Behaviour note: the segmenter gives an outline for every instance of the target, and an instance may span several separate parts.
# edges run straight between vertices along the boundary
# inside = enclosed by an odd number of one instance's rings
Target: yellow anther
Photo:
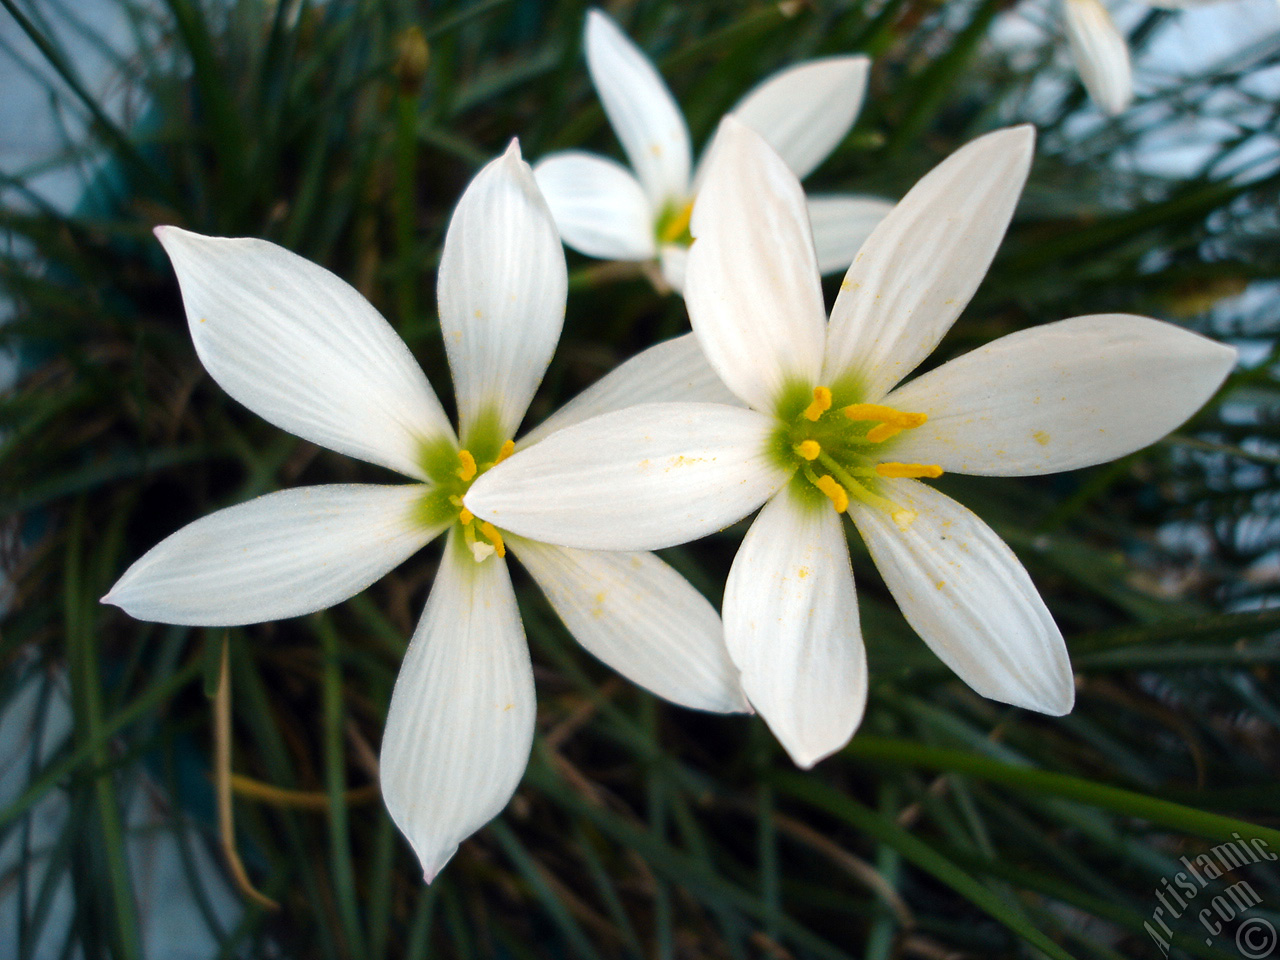
[[[664,243],[676,243],[689,228],[694,204],[690,201],[662,227],[659,239]]]
[[[467,508],[463,507],[460,511],[458,519],[464,525],[470,524],[474,519],[473,513]]]
[[[880,423],[868,431],[865,438],[869,442],[876,443],[880,443],[902,432],[903,428],[894,424]]]
[[[814,399],[804,412],[804,417],[810,421],[817,421],[832,405],[832,395],[829,388],[822,386],[814,387],[813,395]]]
[[[815,460],[821,453],[821,448],[817,441],[810,439],[802,442],[795,447],[793,451],[806,460],[811,461]]]
[[[474,479],[477,473],[477,466],[473,455],[468,451],[464,449],[458,453],[461,466],[457,471],[457,475],[465,482],[469,482]]]
[[[500,558],[505,556],[506,551],[504,541],[497,529],[490,523],[486,521],[482,521],[479,526],[480,531],[492,544],[497,554]]]
[[[816,480],[816,485],[819,490],[831,499],[837,511],[841,513],[845,512],[849,505],[849,497],[847,491],[831,475],[823,475]]]
[[[514,441],[509,439],[503,444],[495,461],[495,465],[502,462],[513,454],[515,450],[515,446]]]
[[[874,421],[878,424],[871,428],[866,435],[866,441],[880,443],[907,429],[918,427],[927,421],[927,414],[901,411],[879,404],[860,403],[851,405],[843,409],[844,416],[853,421]]]
[[[887,478],[936,478],[942,475],[944,471],[937,465],[898,463],[900,462],[888,462],[879,464],[874,468],[879,476]]]

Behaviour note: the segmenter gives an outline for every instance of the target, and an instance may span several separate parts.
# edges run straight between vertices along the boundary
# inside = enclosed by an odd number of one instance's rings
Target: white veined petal
[[[809,195],[807,204],[813,235],[819,270],[824,275],[846,270],[852,262],[861,246],[879,223],[895,207],[892,202],[870,197],[830,195]]]
[[[1212,396],[1235,364],[1236,350],[1170,324],[1134,315],[1112,314],[1077,317],[1010,334],[949,362],[892,392],[884,402],[898,409],[927,413],[928,422],[897,437],[885,454],[900,462],[930,463],[958,473],[1013,476],[1060,472],[1109,461],[1151,444],[1183,423]]]
[[[1108,115],[1117,115],[1127,108],[1133,97],[1131,62],[1127,44],[1101,0],[1062,0],[1065,30],[1070,50],[1083,84],[1094,103]]]
[[[155,546],[132,565],[101,600],[118,606],[135,619],[173,624],[227,626],[278,620],[327,608],[363,590],[443,531],[446,525],[424,526],[414,512],[428,488],[417,484],[389,486],[349,484],[306,487],[275,492],[219,511],[188,524]]]
[[[559,430],[599,415],[643,403],[668,402],[701,402],[740,405],[740,401],[731,393],[708,363],[693,334],[689,333],[655,345],[629,359],[571,400],[517,442],[517,449],[523,449]]]
[[[802,503],[788,487],[769,501],[752,524],[735,558],[726,585],[723,607],[726,637],[732,659],[739,666],[746,695],[797,764],[805,769],[844,746],[861,722],[867,695],[867,670],[849,554],[841,517],[827,504]]]
[[[1028,573],[1007,545],[976,515],[952,499],[916,480],[883,480],[879,493],[901,507],[918,513],[906,530],[885,511],[854,500],[848,510],[905,618],[939,658],[979,694],[992,699],[1052,715],[1067,714],[1074,703],[1074,682],[1065,643]]]
[[[706,536],[746,516],[785,483],[791,471],[778,463],[767,447],[777,421],[749,409],[706,403],[652,403],[626,408],[568,427],[519,452],[478,477],[463,502],[476,515],[523,537],[583,549],[628,550],[658,549]]]
[[[283,248],[263,240],[207,237],[169,226],[155,230],[177,273],[196,351],[208,372],[229,395],[281,429],[326,447],[425,480],[419,458],[424,441],[454,434],[437,398],[405,344],[363,296],[331,272]]]
[[[831,314],[823,383],[837,382],[849,376],[864,389],[863,401],[876,402],[928,355],[955,321],[982,280],[1003,237],[1029,169],[1034,145],[1034,129],[1026,125],[986,134],[959,149],[922,178],[871,233],[847,273]]]
[[[603,259],[630,261],[649,260],[656,255],[655,227],[657,214],[634,175],[615,161],[581,152],[571,151],[546,156],[534,166],[534,177],[549,207],[564,244],[586,255]]]
[[[713,606],[676,571],[652,553],[572,550],[512,536],[506,542],[531,575],[574,637],[591,653],[637,685],[684,707],[717,712],[749,712],[738,679],[738,673],[727,653],[721,621]]]
[[[821,369],[826,322],[820,280],[804,194],[794,175],[760,136],[730,116],[722,120],[703,185],[694,207],[691,230],[695,239],[688,256],[685,297],[694,331],[710,363],[734,393],[757,409],[771,412],[784,389],[797,381],[811,389]]]
[[[799,179],[803,179],[827,157],[851,129],[864,100],[870,61],[866,56],[852,55],[810,60],[774,74],[749,92],[732,111],[733,115],[764,138]]]
[[[657,70],[633,42],[599,9],[588,11],[585,39],[588,68],[606,114],[655,210],[684,201],[689,190],[692,155],[689,133],[683,115]]]
[[[687,274],[688,248],[673,244],[663,244],[659,250],[659,260],[662,277],[674,292],[683,293]]]
[[[452,531],[425,609],[400,668],[387,717],[380,758],[381,789],[389,814],[413,847],[430,883],[464,840],[500,812],[512,796],[527,764],[534,730],[535,698],[529,655],[506,564],[495,556],[477,564]]]
[[[550,212],[537,187],[530,168],[521,160],[518,143],[514,139],[504,155],[486,165],[468,186],[452,216],[444,244],[438,276],[440,321],[457,395],[462,443],[469,443],[469,428],[489,411],[498,414],[503,440],[513,436],[554,352],[563,324],[567,291],[567,276],[563,249]]]

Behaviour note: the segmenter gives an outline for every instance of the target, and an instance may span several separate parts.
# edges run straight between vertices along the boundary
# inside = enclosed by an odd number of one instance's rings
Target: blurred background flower
[[[873,60],[866,102],[852,131],[805,184],[814,190],[896,197],[954,147],[994,127],[1033,121],[1041,134],[1027,189],[987,281],[929,363],[934,365],[991,339],[1064,316],[1122,311],[1164,318],[1240,347],[1244,361],[1216,402],[1163,444],[1110,465],[1034,480],[941,478],[936,485],[982,514],[1019,555],[1063,630],[1077,675],[1077,709],[1066,718],[1046,718],[976,697],[913,636],[856,537],[850,540],[872,681],[859,735],[814,771],[799,775],[759,720],[669,709],[578,650],[528,579],[514,580],[540,692],[531,770],[505,814],[466,843],[429,890],[376,795],[376,756],[396,669],[435,571],[428,554],[332,611],[276,624],[216,630],[138,624],[96,601],[136,555],[196,517],[269,490],[309,483],[385,482],[386,474],[283,434],[229,400],[201,370],[185,328],[177,286],[150,229],[158,223],[278,242],[348,279],[386,315],[437,384],[448,374],[431,293],[445,225],[466,181],[516,134],[530,158],[569,148],[620,156],[582,61],[583,4],[572,0],[97,0],[0,0],[1,334],[12,382],[0,402],[4,575],[0,744],[0,955],[20,957],[714,957],[1163,956],[1145,929],[1163,876],[1234,831],[1279,846],[1280,699],[1272,675],[1280,655],[1280,397],[1274,353],[1280,314],[1280,12],[1272,0],[1246,0],[1170,12],[1135,3],[1110,8],[1134,57],[1135,103],[1115,119],[1091,105],[1069,61],[1054,4],[1000,0],[854,0],[845,4],[619,1],[606,10],[658,66],[700,144],[743,91],[784,66],[821,55],[864,54]],[[569,255],[570,297],[562,345],[531,408],[531,425],[639,349],[688,329],[682,302],[658,295],[637,268]],[[663,556],[718,604],[741,527]],[[1207,943],[1191,917],[1174,923],[1174,950],[1205,957],[1235,956],[1231,930]],[[1280,923],[1277,875],[1247,867],[1264,915]]]

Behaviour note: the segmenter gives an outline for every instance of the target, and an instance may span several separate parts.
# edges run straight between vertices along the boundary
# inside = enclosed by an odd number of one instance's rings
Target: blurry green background
[[[19,958],[618,958],[1159,957],[1165,952],[1145,928],[1180,863],[1239,833],[1280,850],[1280,510],[1280,395],[1274,346],[1280,329],[1280,13],[1266,0],[1179,13],[1117,5],[1138,57],[1139,103],[1116,121],[1089,105],[1067,61],[1053,4],[970,1],[609,3],[608,7],[668,78],[699,145],[742,93],[774,69],[814,55],[864,51],[875,60],[868,99],[853,134],[807,182],[813,188],[897,196],[954,147],[993,127],[1030,120],[1040,129],[1038,156],[1011,231],[986,282],[931,364],[1010,331],[1071,315],[1119,311],[1166,318],[1240,346],[1245,359],[1220,396],[1176,436],[1110,466],[1029,481],[945,477],[938,484],[991,522],[1024,560],[1068,639],[1080,690],[1074,714],[1053,720],[981,699],[946,671],[901,619],[856,536],[850,538],[873,680],[865,722],[846,750],[801,775],[757,718],[705,716],[665,704],[613,675],[573,643],[529,580],[516,576],[539,689],[538,735],[527,776],[506,812],[467,843],[430,889],[379,803],[374,760],[395,671],[435,570],[431,547],[362,595],[321,615],[227,631],[140,624],[96,600],[132,561],[176,528],[217,508],[296,484],[386,479],[377,468],[326,452],[266,424],[224,396],[195,359],[172,271],[149,230],[157,224],[277,241],[333,270],[367,294],[408,342],[446,402],[450,394],[435,312],[434,273],[447,216],[469,176],[517,135],[528,159],[572,145],[621,156],[586,74],[579,43],[586,6],[578,1],[116,0],[0,0],[4,127],[0,132],[0,338],[14,383],[0,398],[0,558],[0,956]],[[658,294],[638,272],[569,255],[571,288],[564,338],[531,411],[531,424],[640,348],[688,329],[682,301]],[[1174,921],[1173,956],[1241,957],[1234,935],[1243,919],[1280,925],[1280,870],[1267,861],[1229,874]],[[234,832],[219,828],[213,700],[224,641],[229,655]],[[665,556],[717,602],[744,524]],[[1212,936],[1195,914],[1238,879],[1262,899]],[[249,882],[279,906],[263,906],[231,876],[223,843],[237,850]]]

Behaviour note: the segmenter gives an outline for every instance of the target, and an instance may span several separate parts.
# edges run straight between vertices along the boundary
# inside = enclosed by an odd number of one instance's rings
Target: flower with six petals
[[[565,243],[585,255],[605,259],[648,262],[658,258],[665,282],[677,291],[683,290],[690,213],[702,176],[694,167],[690,137],[683,115],[655,67],[604,12],[589,11],[584,35],[588,67],[606,113],[635,174],[614,161],[576,150],[546,156],[535,165],[535,175]],[[869,62],[865,56],[838,56],[808,61],[782,71],[760,83],[730,113],[760,133],[778,152],[801,179],[829,155],[851,128],[864,98]],[[824,273],[845,269],[865,237],[893,204],[871,197],[830,195],[809,198],[809,211],[818,244],[818,262]]]
[[[1093,465],[1142,448],[1178,426],[1213,394],[1234,364],[1234,350],[1157,320],[1122,314],[1078,317],[1011,334],[902,384],[949,330],[982,279],[1006,230],[1029,167],[1035,137],[1028,126],[999,131],[970,142],[925,176],[875,229],[850,267],[827,322],[803,193],[793,173],[756,133],[727,117],[694,212],[685,296],[695,335],[709,362],[741,405],[682,402],[643,404],[577,423],[527,448],[477,481],[464,501],[475,514],[524,535],[587,549],[653,549],[705,536],[760,508],[730,569],[723,606],[726,640],[749,699],[799,765],[808,766],[844,745],[860,722],[867,691],[866,668],[842,513],[850,516],[909,623],[946,665],[986,697],[1056,715],[1072,709],[1073,678],[1064,641],[1023,566],[1004,542],[972,512],[923,481],[947,472],[1005,476],[1043,474]]]
[[[273,244],[261,240],[208,238],[169,226],[156,230],[178,276],[196,350],[206,368],[228,394],[277,426],[317,444],[391,469],[414,481],[398,485],[339,484],[281,491],[218,511],[174,533],[131,566],[103,599],[142,620],[214,626],[254,623],[313,612],[351,597],[442,533],[447,536],[441,564],[397,679],[381,749],[380,778],[388,810],[417,852],[429,882],[464,840],[504,807],[522,776],[533,736],[535,705],[530,659],[504,556],[509,549],[521,560],[570,630],[588,650],[641,685],[685,706],[718,711],[747,710],[714,608],[675,571],[649,552],[592,553],[504,534],[462,506],[469,485],[514,449],[512,438],[554,352],[563,321],[566,292],[565,256],[549,213],[516,143],[475,177],[458,204],[446,236],[438,277],[440,320],[458,401],[457,434],[404,342],[361,295],[330,272]],[[653,361],[672,356],[668,347],[608,377],[559,418],[563,424],[647,397]],[[681,387],[682,366],[667,374],[668,388]]]

